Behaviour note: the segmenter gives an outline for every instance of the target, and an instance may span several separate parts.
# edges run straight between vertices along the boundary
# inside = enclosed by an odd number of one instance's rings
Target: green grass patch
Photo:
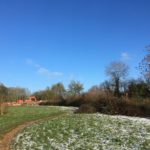
[[[64,113],[70,109],[68,107],[68,110],[62,107],[55,107],[37,106],[21,106],[19,107],[8,107],[8,113],[4,115],[0,116],[0,138],[7,132],[14,128],[18,125],[34,120],[40,119],[41,118],[53,116],[61,114],[64,112]]]
[[[75,115],[71,115],[63,117],[60,117],[46,121],[41,122],[33,125],[26,128],[20,133],[15,137],[12,143],[11,148],[15,150],[26,150],[30,149],[35,150],[61,150],[72,149],[77,150],[81,149],[86,150],[84,149],[93,150],[121,150],[119,149],[126,150],[150,150],[150,121],[147,119],[136,118],[119,116],[113,116],[97,114],[90,115],[82,114],[77,114]]]

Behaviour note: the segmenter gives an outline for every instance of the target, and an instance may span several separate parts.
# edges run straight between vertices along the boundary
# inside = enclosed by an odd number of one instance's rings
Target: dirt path
[[[62,113],[62,114],[46,117],[45,117],[41,119],[36,120],[27,122],[20,125],[19,125],[13,129],[9,132],[4,135],[3,139],[0,140],[0,150],[10,150],[10,144],[13,137],[20,131],[24,128],[33,124],[36,123],[40,122],[45,120],[52,119],[62,116],[64,116],[68,113]]]

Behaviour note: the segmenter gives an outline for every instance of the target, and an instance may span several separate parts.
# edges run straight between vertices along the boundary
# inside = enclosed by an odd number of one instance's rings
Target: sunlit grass
[[[20,133],[16,137],[13,142],[12,147],[15,150],[21,150],[19,149],[26,150],[30,149],[43,150],[68,150],[72,149],[79,150],[77,149],[94,150],[92,149],[99,150],[143,150],[150,150],[150,121],[146,119],[135,118],[118,116],[118,117],[97,114],[91,115],[87,115],[83,114],[81,115],[72,115],[58,118],[47,121],[44,121],[38,124],[35,124],[26,128]]]
[[[65,109],[60,107],[56,107],[34,106],[23,106],[25,107],[19,106],[21,107],[9,107],[8,109],[8,113],[4,115],[0,116],[0,137],[1,137],[7,132],[18,125],[22,124],[29,121],[36,120],[41,118],[53,116],[61,114],[66,111]]]

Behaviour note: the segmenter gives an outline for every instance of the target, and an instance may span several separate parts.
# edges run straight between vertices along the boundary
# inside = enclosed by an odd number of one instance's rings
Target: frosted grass
[[[86,150],[150,150],[150,120],[148,119],[132,117],[118,116],[113,116],[98,114],[92,115],[70,115],[62,118],[62,117],[55,119],[39,123],[32,126],[26,128],[20,133],[16,136],[10,149],[17,150],[29,150],[27,149],[36,150],[77,150],[81,149]]]

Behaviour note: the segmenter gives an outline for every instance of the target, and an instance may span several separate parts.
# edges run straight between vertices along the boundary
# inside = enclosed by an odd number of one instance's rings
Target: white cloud
[[[46,76],[50,78],[54,77],[58,77],[63,76],[63,73],[61,72],[54,72],[56,71],[53,72],[48,70],[47,68],[43,67],[40,65],[36,63],[31,59],[27,59],[26,62],[27,64],[36,68],[37,69],[37,73],[41,75]]]
[[[122,52],[121,54],[121,58],[122,60],[126,60],[130,59],[128,52]]]
[[[42,75],[44,75],[51,78],[51,77],[55,77],[62,76],[64,74],[60,72],[50,72],[48,69],[41,67],[38,68],[38,73]]]

